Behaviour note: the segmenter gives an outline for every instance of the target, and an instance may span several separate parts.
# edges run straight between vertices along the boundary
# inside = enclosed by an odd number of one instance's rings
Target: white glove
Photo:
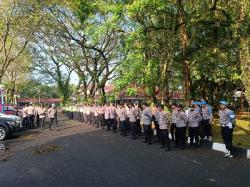
[[[230,129],[234,128],[233,127],[232,123],[231,122],[226,125],[230,128],[228,129]]]

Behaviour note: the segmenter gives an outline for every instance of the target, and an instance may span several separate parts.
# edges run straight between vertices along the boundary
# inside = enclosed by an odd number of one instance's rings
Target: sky
[[[70,83],[76,85],[78,84],[79,79],[76,73],[74,71],[71,75],[71,78]]]

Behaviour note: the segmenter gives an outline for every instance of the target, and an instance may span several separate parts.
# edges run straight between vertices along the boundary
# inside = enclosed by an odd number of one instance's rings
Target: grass
[[[233,143],[236,147],[237,146],[245,148],[250,148],[250,116],[244,115],[240,115],[242,116],[238,116],[237,121],[236,119],[237,125],[235,129],[234,130]],[[223,142],[221,136],[221,131],[218,118],[217,120],[216,118],[212,127],[213,139],[214,142]]]

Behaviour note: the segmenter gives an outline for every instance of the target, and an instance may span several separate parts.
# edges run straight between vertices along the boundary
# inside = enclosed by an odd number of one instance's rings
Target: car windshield
[[[16,109],[15,109],[11,106],[4,106],[4,110],[7,111],[16,111]]]

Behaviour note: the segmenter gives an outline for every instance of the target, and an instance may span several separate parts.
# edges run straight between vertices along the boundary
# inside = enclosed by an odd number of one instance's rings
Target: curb
[[[236,156],[244,158],[250,159],[250,149],[242,148],[238,147],[234,147],[235,153]],[[225,152],[226,150],[225,144],[214,142],[212,146],[212,149],[216,151]]]

